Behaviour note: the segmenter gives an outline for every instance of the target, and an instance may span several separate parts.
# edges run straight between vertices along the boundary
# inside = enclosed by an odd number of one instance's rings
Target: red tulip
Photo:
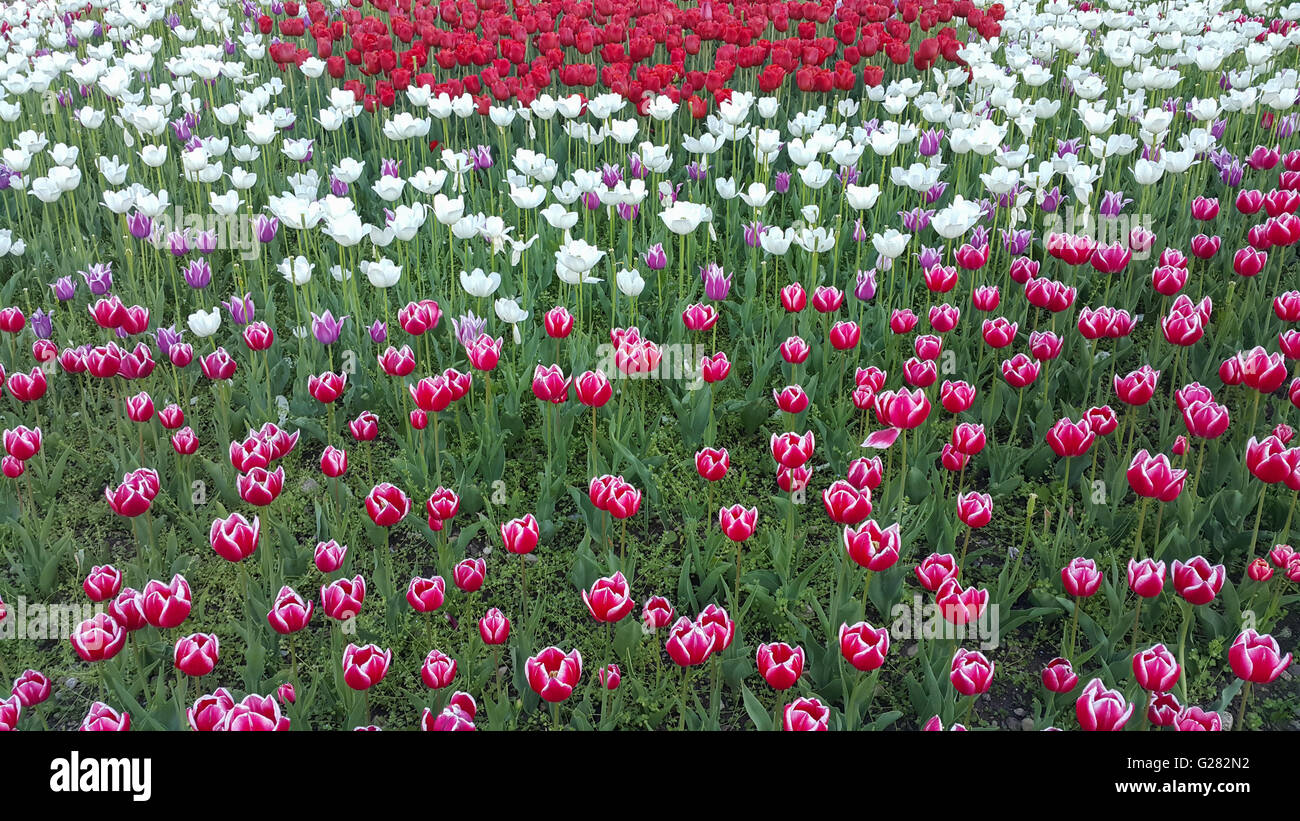
[[[1144,598],[1153,598],[1159,596],[1163,589],[1166,570],[1165,562],[1147,558],[1139,562],[1135,559],[1130,559],[1128,565],[1128,584],[1135,594]]]
[[[365,503],[367,512],[374,524],[381,527],[392,527],[401,521],[411,510],[411,501],[401,489],[389,483],[385,482],[374,487],[366,498]]]
[[[453,581],[457,588],[463,592],[471,593],[480,589],[484,583],[486,570],[486,562],[480,558],[465,558],[453,567]]]
[[[1135,679],[1142,688],[1149,692],[1168,692],[1180,677],[1181,668],[1174,656],[1163,644],[1158,644],[1146,650],[1134,655],[1132,661]]]
[[[580,652],[575,649],[566,654],[557,647],[550,646],[526,661],[525,667],[526,675],[530,688],[541,698],[550,703],[557,703],[568,698],[578,684],[582,669],[582,658]]]
[[[282,586],[267,617],[268,623],[278,633],[284,635],[294,633],[306,627],[310,620],[313,610],[313,602],[304,599],[290,587]]]
[[[284,471],[282,465],[273,471],[269,471],[262,467],[253,468],[247,473],[237,477],[237,486],[240,496],[245,502],[257,506],[265,506],[271,504],[282,492],[284,480]]]
[[[632,611],[635,603],[630,596],[628,583],[621,572],[616,572],[613,576],[599,579],[594,583],[589,591],[582,591],[582,598],[589,612],[597,622],[608,623],[618,622]]]
[[[964,696],[977,696],[986,692],[991,687],[995,666],[982,653],[959,648],[953,658],[950,670],[950,681],[955,689]]]
[[[968,526],[972,528],[982,528],[991,521],[992,513],[992,499],[990,495],[971,491],[959,495],[957,501],[957,511],[959,519]]]
[[[1078,422],[1065,418],[1060,419],[1049,430],[1046,436],[1046,440],[1053,451],[1058,457],[1067,458],[1082,456],[1087,452],[1096,438],[1086,417]]]
[[[83,582],[83,589],[88,598],[93,602],[102,602],[112,599],[118,595],[122,586],[122,577],[120,571],[111,565],[93,566]]]
[[[856,669],[863,672],[869,672],[882,666],[889,649],[889,632],[884,628],[874,628],[864,620],[851,626],[842,623],[839,632],[839,641],[841,653],[846,661]]]
[[[499,609],[494,607],[488,610],[478,623],[480,636],[485,645],[497,645],[504,644],[508,639],[510,628],[510,622]]]
[[[1051,692],[1060,694],[1070,692],[1078,683],[1078,675],[1074,672],[1068,659],[1059,657],[1051,660],[1043,670],[1041,676],[1044,687]]]
[[[872,508],[870,490],[860,490],[845,480],[838,480],[823,491],[823,503],[829,517],[838,524],[855,525],[870,515]]]
[[[784,643],[778,642],[769,644],[760,644],[757,649],[756,658],[757,668],[764,679],[774,690],[783,691],[793,687],[801,675],[804,667],[805,657],[803,649],[799,647],[792,647]]]
[[[757,508],[746,509],[740,503],[728,508],[722,508],[719,513],[719,523],[723,532],[730,540],[738,542],[747,540],[754,531],[756,526]]]
[[[1089,731],[1113,731],[1122,729],[1133,713],[1134,705],[1128,704],[1119,690],[1107,690],[1099,678],[1094,678],[1085,687],[1081,695],[1076,701],[1076,714],[1082,730]]]
[[[868,520],[857,530],[850,526],[844,528],[843,541],[847,554],[857,565],[872,571],[881,571],[893,566],[898,560],[901,547],[901,531],[898,522],[882,529],[874,520]]]
[[[940,589],[944,582],[957,577],[959,572],[954,555],[932,553],[924,559],[915,569],[915,573],[922,586],[929,591],[934,592]]]
[[[317,543],[314,552],[314,564],[320,572],[328,574],[337,570],[341,567],[347,552],[346,546],[341,546],[334,540]]]
[[[602,371],[585,371],[574,383],[575,393],[579,402],[587,407],[600,407],[607,403],[612,396],[612,387],[608,379]]]
[[[1097,567],[1096,562],[1091,559],[1076,557],[1070,561],[1068,565],[1061,570],[1061,576],[1063,587],[1068,595],[1076,597],[1089,597],[1095,594],[1099,589],[1103,580],[1103,575]]]
[[[52,682],[47,676],[35,670],[27,669],[14,681],[11,692],[23,707],[31,707],[44,702],[49,698],[52,687]]]
[[[174,665],[177,670],[192,677],[201,677],[212,672],[218,662],[219,652],[219,642],[215,634],[197,633],[177,641],[174,652]]]
[[[1289,652],[1284,658],[1275,637],[1266,634],[1262,635],[1252,629],[1247,629],[1237,636],[1229,650],[1229,662],[1234,673],[1238,678],[1248,682],[1259,683],[1271,683],[1291,664],[1292,656]]]
[[[350,642],[344,652],[342,663],[345,683],[352,689],[363,691],[382,681],[386,674],[391,663],[391,650],[383,650],[372,643],[361,648]]]
[[[232,562],[238,562],[251,556],[257,549],[260,531],[260,521],[255,515],[251,523],[241,514],[236,512],[223,519],[215,519],[211,526],[209,535],[211,548],[222,558]]]
[[[784,707],[782,725],[784,731],[824,731],[828,729],[830,713],[830,709],[815,698],[799,697]]]
[[[81,623],[70,634],[70,641],[77,654],[83,661],[90,662],[102,661],[113,658],[126,643],[126,631],[110,614],[100,613]]]
[[[729,454],[725,448],[716,449],[710,448],[705,448],[695,453],[695,463],[698,474],[703,478],[711,482],[718,481],[725,476],[729,468]]]
[[[1212,601],[1221,589],[1225,580],[1225,568],[1222,564],[1212,565],[1202,556],[1195,556],[1185,564],[1178,560],[1174,561],[1172,567],[1174,587],[1178,595],[1192,605],[1202,605]]]
[[[124,712],[119,713],[103,702],[96,701],[92,705],[78,729],[82,731],[130,731],[130,715]]]
[[[1130,485],[1139,496],[1156,498],[1163,502],[1171,502],[1181,493],[1188,470],[1171,468],[1168,457],[1163,454],[1152,455],[1142,448],[1134,457],[1126,473]]]
[[[429,578],[416,577],[411,579],[405,598],[416,612],[425,613],[436,611],[444,603],[445,595],[445,582],[441,576],[433,576]]]
[[[362,576],[356,575],[353,579],[340,578],[321,588],[319,596],[325,616],[341,621],[346,621],[358,616],[366,594],[366,585]]]
[[[531,513],[504,523],[500,527],[500,533],[506,550],[510,553],[520,555],[530,553],[537,547],[539,540],[539,526],[535,517]]]
[[[180,574],[175,574],[170,583],[165,584],[157,579],[148,582],[141,594],[141,609],[148,624],[159,629],[169,629],[179,626],[189,615],[192,605],[191,592],[187,581]]]
[[[441,689],[449,686],[453,683],[457,669],[457,664],[456,660],[436,649],[432,649],[427,655],[421,668],[421,678],[426,687],[433,689]]]

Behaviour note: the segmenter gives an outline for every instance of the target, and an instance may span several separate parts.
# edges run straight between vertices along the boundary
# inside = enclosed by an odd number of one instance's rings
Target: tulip
[[[313,602],[305,600],[291,588],[286,585],[281,588],[267,617],[268,623],[279,634],[286,635],[296,632],[307,626],[313,611]]]
[[[494,607],[488,610],[478,623],[479,632],[482,640],[486,645],[497,645],[504,644],[508,638],[510,629],[510,622],[499,609]]]
[[[782,727],[784,731],[825,731],[829,727],[830,709],[815,698],[801,697],[786,705],[782,713]]]
[[[857,524],[870,515],[872,508],[870,490],[860,490],[845,480],[838,480],[823,491],[823,503],[829,517],[837,523],[848,525]]]
[[[843,533],[843,541],[847,554],[857,564],[871,571],[881,571],[893,566],[898,561],[901,544],[900,526],[897,522],[882,529],[874,520],[868,520],[857,530],[850,526],[846,526]]]
[[[1097,437],[1086,417],[1078,422],[1065,418],[1060,419],[1051,427],[1046,435],[1046,440],[1056,455],[1067,459],[1084,455]]]
[[[1094,678],[1085,687],[1081,695],[1076,701],[1076,714],[1082,730],[1089,731],[1113,731],[1122,729],[1133,713],[1134,705],[1128,704],[1119,690],[1108,690],[1099,678]]]
[[[1172,468],[1167,457],[1163,454],[1153,455],[1148,453],[1146,449],[1141,449],[1134,457],[1126,473],[1130,485],[1138,495],[1149,498],[1156,498],[1163,502],[1171,502],[1180,495],[1188,470]]]
[[[556,703],[566,700],[572,693],[580,680],[582,668],[582,658],[580,652],[575,649],[566,654],[556,646],[546,648],[536,655],[528,658],[525,664],[525,673],[530,687],[540,698],[549,703]]]
[[[925,589],[932,592],[939,590],[945,582],[958,576],[960,571],[953,555],[933,553],[926,557],[915,569],[916,576]]]
[[[426,613],[435,611],[442,606],[445,598],[445,583],[442,577],[434,576],[429,578],[416,577],[411,579],[406,595],[406,600],[416,612]]]
[[[809,431],[802,435],[789,432],[782,434],[772,434],[770,441],[770,448],[773,458],[779,465],[789,468],[799,467],[806,463],[812,456],[815,445],[813,432]]]
[[[119,593],[122,587],[122,577],[120,571],[111,565],[97,565],[92,567],[83,583],[83,589],[89,599],[93,602],[102,602],[115,598]]]
[[[757,668],[764,679],[774,690],[783,691],[793,687],[801,675],[804,667],[805,657],[803,649],[799,647],[792,647],[783,643],[778,642],[769,644],[760,644],[757,649],[756,658]]]
[[[582,591],[582,598],[589,612],[597,622],[608,623],[618,622],[632,611],[635,603],[630,596],[628,583],[621,572],[616,572],[613,576],[599,579],[594,583],[589,591]]]
[[[480,589],[484,583],[486,570],[486,564],[484,560],[479,558],[466,558],[455,565],[453,569],[453,580],[457,588],[466,593],[471,593]]]
[[[251,523],[241,514],[236,512],[223,519],[215,519],[211,526],[209,535],[211,548],[226,561],[238,562],[249,557],[257,550],[260,532],[260,523],[258,517],[254,516]]]
[[[119,713],[103,702],[96,701],[92,704],[90,709],[78,728],[81,731],[130,731],[130,715],[124,712]]]
[[[1059,657],[1051,660],[1043,670],[1041,676],[1044,687],[1051,692],[1061,694],[1070,692],[1077,685],[1079,677],[1073,670],[1068,659]]]
[[[197,633],[177,641],[174,652],[174,665],[177,670],[192,677],[200,677],[211,673],[217,663],[219,654],[219,642],[215,634]]]
[[[320,589],[320,601],[326,616],[341,621],[346,621],[358,615],[366,594],[366,585],[364,580],[359,574],[352,579],[338,579]]]
[[[457,669],[457,661],[436,649],[432,649],[426,657],[421,668],[421,678],[426,687],[433,689],[440,689],[450,686],[453,682]]]
[[[149,581],[141,593],[140,608],[148,624],[159,629],[172,629],[182,624],[189,615],[192,605],[189,583],[180,574],[175,574],[170,582],[166,584],[158,580]]]
[[[118,622],[109,614],[101,613],[92,618],[80,623],[73,631],[69,638],[74,649],[82,660],[88,662],[102,661],[113,658],[126,643],[126,632]]]
[[[728,508],[722,508],[719,513],[719,521],[721,529],[728,539],[737,542],[745,541],[752,535],[756,526],[757,508],[746,509],[742,505],[738,504]]]
[[[1061,570],[1061,577],[1063,585],[1067,594],[1074,597],[1089,597],[1095,594],[1099,589],[1103,580],[1103,575],[1097,567],[1095,560],[1077,557]]]
[[[22,707],[32,707],[47,700],[51,694],[52,682],[47,676],[35,670],[27,669],[14,681],[11,691],[12,695],[17,698]]]
[[[240,703],[233,705],[227,713],[224,720],[224,730],[234,732],[263,731],[285,731],[289,729],[290,720],[281,714],[279,704],[274,697],[249,694]]]
[[[537,548],[539,540],[539,525],[532,513],[503,523],[500,527],[500,532],[505,549],[510,553],[518,555],[530,553]]]
[[[1219,713],[1206,711],[1197,706],[1190,706],[1180,711],[1171,724],[1177,731],[1223,731],[1222,719]]]
[[[320,572],[328,574],[337,570],[342,566],[347,550],[347,546],[340,546],[334,539],[327,542],[321,542],[316,545],[313,557],[315,566]]]
[[[1251,683],[1271,683],[1291,664],[1292,656],[1289,652],[1283,657],[1276,639],[1270,635],[1262,635],[1252,629],[1247,629],[1238,635],[1229,649],[1229,662],[1234,674],[1241,680]]]
[[[1171,693],[1151,692],[1149,696],[1146,718],[1155,726],[1160,727],[1174,726],[1178,715],[1183,709],[1175,696]]]
[[[950,681],[956,691],[965,696],[977,696],[987,692],[993,682],[994,666],[982,653],[959,648],[953,657],[950,670]]]
[[[386,482],[375,486],[366,497],[365,502],[367,513],[376,526],[388,528],[398,524],[411,510],[411,501],[401,489]]]
[[[970,528],[981,528],[988,524],[992,517],[992,497],[988,494],[983,494],[973,491],[960,494],[957,500],[957,511],[959,519]]]
[[[695,463],[698,474],[703,478],[711,482],[719,481],[725,476],[729,468],[729,455],[726,449],[705,448],[695,453]]]
[[[1176,559],[1172,566],[1174,586],[1177,594],[1192,605],[1202,605],[1212,601],[1221,589],[1225,580],[1225,567],[1221,564],[1212,566],[1204,557],[1198,556],[1191,559],[1185,564]]]
[[[1158,644],[1133,656],[1132,663],[1135,679],[1142,688],[1152,693],[1169,691],[1177,681],[1181,672],[1181,668],[1174,656],[1163,644]]]
[[[1128,565],[1128,583],[1134,593],[1143,598],[1153,598],[1160,595],[1163,589],[1166,570],[1165,562],[1147,558],[1139,562],[1135,559],[1130,559]]]
[[[350,642],[344,652],[342,663],[345,683],[352,689],[362,691],[366,690],[382,681],[386,675],[392,659],[391,650],[384,650],[373,644],[360,647]]]

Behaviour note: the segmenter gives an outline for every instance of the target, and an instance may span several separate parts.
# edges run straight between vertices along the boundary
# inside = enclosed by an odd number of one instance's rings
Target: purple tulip
[[[60,301],[66,301],[72,299],[75,294],[76,288],[76,281],[70,276],[65,276],[60,277],[54,282],[49,285],[57,299]]]
[[[714,263],[710,263],[699,271],[705,287],[705,294],[708,299],[718,301],[726,299],[732,283],[732,276],[726,275],[722,267]]]
[[[486,327],[486,319],[478,317],[471,311],[461,317],[452,319],[455,336],[460,344],[467,349],[484,331]]]
[[[259,215],[253,218],[253,225],[254,233],[260,243],[266,244],[271,242],[275,237],[278,231],[280,221],[276,218]]]
[[[647,266],[651,270],[661,270],[667,267],[667,259],[665,250],[661,243],[656,243],[645,252],[642,257]]]
[[[112,287],[113,279],[111,267],[112,263],[98,263],[90,265],[88,270],[79,272],[92,295],[101,296],[108,293]]]
[[[859,270],[856,275],[856,284],[854,292],[855,297],[861,301],[869,301],[875,297],[877,286],[875,269],[870,269],[865,271]]]
[[[163,328],[159,327],[155,333],[155,338],[159,349],[164,356],[168,356],[171,347],[175,344],[182,342],[183,332],[177,332],[174,325]]]
[[[386,323],[380,320],[376,320],[369,328],[369,333],[373,343],[380,344],[387,340],[388,333]]]
[[[227,309],[234,323],[241,326],[253,321],[255,310],[255,306],[250,294],[246,294],[241,298],[236,294],[228,301],[223,301],[222,305]]]
[[[341,334],[343,323],[350,317],[346,316],[335,319],[331,312],[327,309],[322,316],[312,312],[312,331],[317,341],[324,345],[330,345],[337,341]]]
[[[153,222],[151,218],[141,212],[135,211],[128,217],[128,226],[131,236],[137,239],[146,239],[151,236],[153,229]]]
[[[205,288],[210,284],[212,275],[211,269],[207,261],[202,259],[189,262],[183,270],[183,276],[187,285],[196,290]]]

